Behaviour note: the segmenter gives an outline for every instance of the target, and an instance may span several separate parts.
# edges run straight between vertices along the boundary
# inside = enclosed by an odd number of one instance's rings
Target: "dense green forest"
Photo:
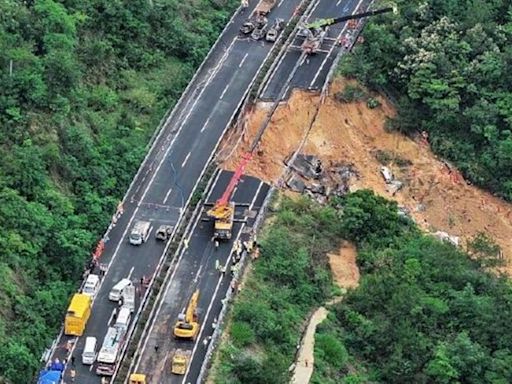
[[[261,239],[261,254],[253,264],[243,289],[234,304],[228,323],[228,339],[221,345],[213,371],[214,381],[219,384],[277,384],[289,382],[289,368],[295,359],[296,347],[310,312],[326,302],[336,291],[329,276],[326,253],[336,247],[341,238],[353,241],[358,247],[358,264],[362,275],[359,288],[349,291],[341,302],[330,307],[329,318],[318,327],[315,346],[315,367],[311,383],[316,384],[410,383],[482,383],[503,384],[512,382],[512,337],[509,331],[509,320],[512,315],[512,288],[507,279],[487,272],[488,267],[497,264],[495,245],[484,235],[477,236],[469,245],[473,258],[451,245],[422,234],[411,220],[399,214],[397,205],[367,190],[361,190],[322,206],[306,198],[297,201],[283,198],[270,219]]]
[[[335,305],[326,321],[318,327],[315,346],[315,369],[312,384],[399,383],[482,383],[503,384],[512,382],[512,336],[509,331],[509,320],[512,315],[512,289],[508,279],[486,272],[487,267],[498,262],[493,244],[484,235],[479,235],[469,244],[469,248],[478,258],[470,258],[455,247],[397,225],[396,220],[384,219],[384,201],[368,192],[357,192],[343,200],[341,205],[344,236],[357,244],[359,249],[357,261],[362,275],[359,287],[346,295],[341,303]],[[369,217],[372,222],[379,221],[378,226],[368,230]]]
[[[253,263],[252,270],[234,304],[228,330],[229,341],[221,345],[219,352],[219,360],[214,369],[214,382],[221,384],[281,384],[288,383],[288,368],[294,358],[296,347],[301,335],[301,327],[309,312],[331,295],[332,285],[327,263],[326,252],[330,251],[340,242],[341,228],[336,217],[336,210],[331,207],[322,207],[305,198],[295,202],[286,198],[279,202],[279,207],[269,220],[273,223],[265,228],[260,238],[260,257]]]
[[[364,43],[356,46],[352,55],[347,55],[341,66],[341,73],[358,78],[368,85],[386,90],[397,99],[399,116],[390,127],[412,134],[426,130],[429,134],[431,145],[434,151],[455,164],[471,182],[484,187],[508,200],[512,200],[512,87],[512,6],[508,0],[398,0],[399,14],[381,16],[370,19],[363,32]]]
[[[26,384],[37,369],[42,351],[57,334],[70,293],[76,288],[84,265],[92,249],[105,230],[117,203],[121,199],[146,151],[146,144],[167,109],[174,104],[238,3],[231,0],[86,0],[5,0],[0,2],[0,306],[0,381]]]

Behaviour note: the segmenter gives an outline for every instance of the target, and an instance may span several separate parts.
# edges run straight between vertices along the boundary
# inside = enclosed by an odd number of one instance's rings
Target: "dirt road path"
[[[328,312],[326,308],[320,307],[313,315],[308,326],[299,351],[298,359],[297,359],[293,377],[292,376],[291,384],[308,384],[313,373],[314,361],[314,347],[316,328],[327,316]]]

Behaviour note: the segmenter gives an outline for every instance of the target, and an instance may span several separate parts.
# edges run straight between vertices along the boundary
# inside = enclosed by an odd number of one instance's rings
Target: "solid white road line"
[[[310,83],[310,88],[315,83],[324,66],[331,55],[335,47],[337,42],[335,42],[330,49],[328,54],[325,57],[319,69],[316,73],[313,79]],[[336,39],[337,41],[345,32],[347,27],[346,23],[345,25],[338,35]],[[364,0],[360,0],[353,12],[357,12],[358,9],[363,1]]]
[[[245,61],[248,55],[248,53],[246,53],[241,61],[239,65],[239,68],[241,68]]]
[[[163,201],[164,206],[169,196],[172,191],[172,187],[170,188],[169,189]]]
[[[341,4],[342,0],[338,0],[338,3],[337,1],[336,6],[339,6]]]
[[[202,336],[203,331],[206,327],[206,323],[209,317],[210,312],[215,301],[217,296],[218,291],[225,275],[221,275],[218,281],[214,292],[206,313],[203,319],[203,323],[199,334],[194,343],[192,354],[183,379],[181,384],[185,384],[193,359]],[[249,210],[252,210],[255,202],[263,185],[262,180],[260,182],[249,207]],[[241,226],[234,242],[238,241],[246,224],[245,221]],[[233,252],[230,253],[224,266],[226,271],[231,262]],[[244,219],[247,220],[248,216]]]
[[[130,279],[134,270],[134,266],[133,265],[127,277],[129,279]]]
[[[185,166],[191,154],[191,152],[189,152],[186,157],[182,164],[181,165],[182,168]]]

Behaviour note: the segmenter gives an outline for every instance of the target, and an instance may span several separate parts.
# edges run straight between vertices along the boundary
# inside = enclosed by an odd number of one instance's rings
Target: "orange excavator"
[[[190,339],[195,340],[196,337],[199,331],[200,325],[198,321],[197,312],[196,314],[199,296],[199,290],[196,290],[193,294],[185,313],[181,313],[178,318],[178,320],[175,325],[173,333],[176,338],[186,339]]]
[[[235,203],[231,201],[232,195],[241,178],[243,175],[246,166],[252,158],[252,152],[247,152],[242,156],[242,160],[241,162],[235,171],[226,189],[220,199],[218,199],[213,207],[206,214],[214,220],[214,239],[227,240],[231,239],[235,212]]]

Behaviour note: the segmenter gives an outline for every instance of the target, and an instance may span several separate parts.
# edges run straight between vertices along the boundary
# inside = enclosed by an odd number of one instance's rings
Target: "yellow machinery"
[[[147,384],[146,377],[145,375],[141,374],[133,373],[135,374],[131,374],[129,380],[129,384]]]
[[[232,229],[234,220],[235,208],[235,203],[228,200],[230,200],[235,189],[244,173],[245,168],[247,164],[252,158],[252,154],[250,152],[243,154],[241,162],[235,171],[226,189],[220,199],[216,201],[215,205],[207,212],[207,215],[214,219],[214,238],[224,240],[229,240],[232,236]]]
[[[190,339],[195,340],[199,330],[200,325],[199,325],[196,312],[199,295],[199,290],[196,290],[192,296],[188,306],[185,314],[180,314],[178,320],[175,325],[174,330],[174,337],[179,338]]]
[[[179,375],[184,375],[188,366],[191,354],[191,351],[186,351],[181,349],[177,349],[174,353],[172,358],[171,365],[171,373]]]

